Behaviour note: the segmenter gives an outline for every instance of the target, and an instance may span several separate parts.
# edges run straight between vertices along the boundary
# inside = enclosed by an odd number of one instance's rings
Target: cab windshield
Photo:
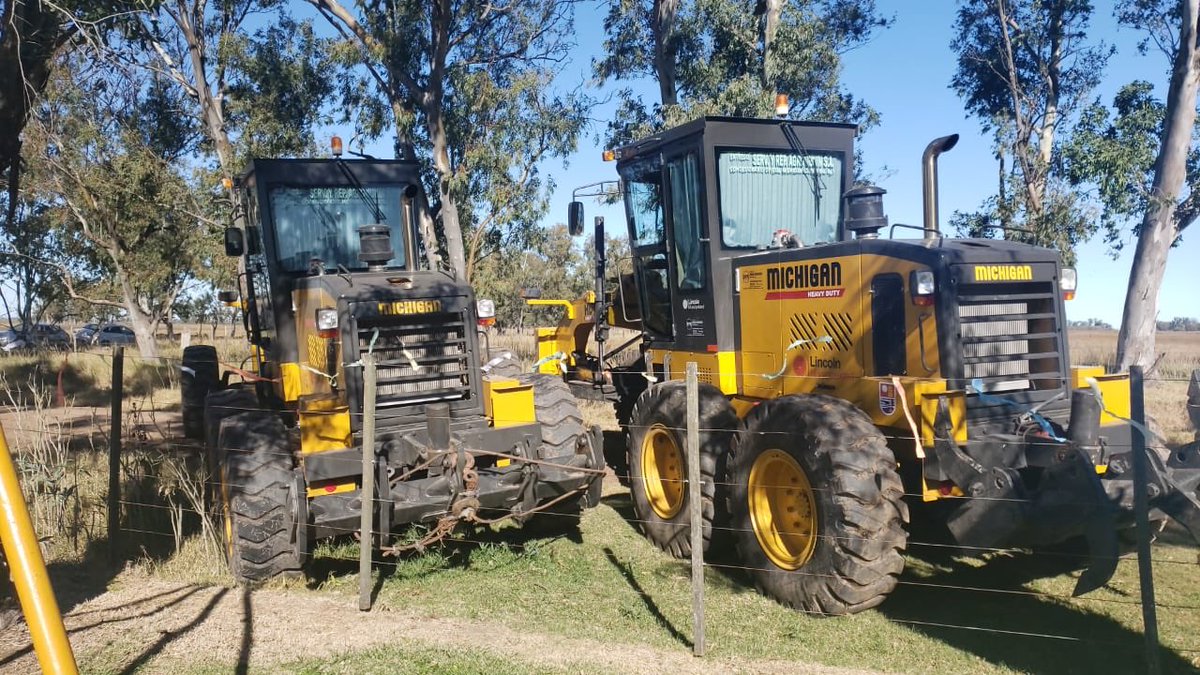
[[[274,187],[268,192],[280,264],[284,271],[301,272],[309,271],[312,260],[319,259],[327,269],[335,269],[339,265],[347,269],[364,269],[367,265],[359,260],[359,237],[357,229],[363,225],[379,223],[388,225],[391,231],[391,244],[394,255],[388,266],[405,267],[405,220],[403,216],[403,197],[406,185],[366,185],[360,190],[349,186],[327,187]]]
[[[789,151],[739,150],[718,151],[717,165],[723,245],[728,248],[768,248],[783,245],[787,238],[784,233],[791,235],[803,246],[837,240],[841,205],[843,162],[842,155],[811,152],[804,154]]]

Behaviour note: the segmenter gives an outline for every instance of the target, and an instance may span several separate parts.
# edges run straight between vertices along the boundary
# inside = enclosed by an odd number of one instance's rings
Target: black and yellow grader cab
[[[1119,531],[1133,526],[1129,376],[1070,364],[1063,302],[1075,293],[1076,277],[1054,251],[1008,240],[946,238],[937,230],[937,158],[958,140],[952,135],[930,142],[923,156],[925,223],[887,227],[882,188],[853,184],[855,126],[708,116],[615,151],[632,258],[632,272],[606,281],[602,243],[597,250],[597,290],[565,304],[569,308],[559,326],[537,329],[540,370],[561,376],[579,396],[611,400],[626,434],[625,446],[608,452],[608,462],[630,485],[638,525],[653,543],[679,557],[690,553],[684,446],[686,362],[698,364],[704,543],[729,535],[760,589],[785,604],[819,614],[846,614],[878,605],[893,588],[903,567],[910,516],[937,520],[967,550],[1050,545],[1083,536],[1092,556],[1077,593],[1103,585],[1115,569]],[[1200,463],[1195,445],[1150,461],[1151,505],[1200,536]],[[613,327],[637,331],[625,344],[609,347]],[[582,202],[570,208],[571,231],[583,231]],[[618,354],[637,348],[641,353],[631,366],[618,366]],[[595,241],[604,242],[599,219]]]
[[[240,292],[223,294],[225,301],[242,309],[251,352],[244,364],[220,370],[213,346],[192,347],[184,354],[183,415],[187,435],[203,440],[221,508],[231,571],[240,582],[255,582],[299,570],[317,539],[358,533],[387,548],[392,530],[411,525],[426,526],[425,543],[446,534],[458,523],[512,517],[521,522],[536,517],[576,523],[581,508],[597,504],[604,458],[566,385],[558,378],[536,374],[502,377],[489,373],[478,321],[491,318],[490,301],[477,302],[471,288],[443,270],[425,269],[417,221],[421,187],[416,162],[389,160],[254,160],[238,185],[244,209],[243,224],[225,231],[226,254],[241,257]],[[374,495],[363,495],[364,354],[376,363]],[[359,533],[362,504],[372,509],[373,533]]]

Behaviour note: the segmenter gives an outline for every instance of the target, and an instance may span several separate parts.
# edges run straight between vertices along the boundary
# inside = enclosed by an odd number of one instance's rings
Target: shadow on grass
[[[657,624],[667,631],[674,640],[689,648],[693,647],[693,642],[678,629],[662,612],[649,593],[647,593],[636,577],[631,566],[619,560],[613,550],[609,547],[605,546],[603,550],[608,561],[620,574],[633,591],[641,600]]]
[[[918,527],[927,544],[910,544],[907,569],[895,591],[875,610],[891,620],[934,639],[998,665],[1023,672],[1042,673],[1145,672],[1146,666],[1143,634],[1095,610],[1104,601],[1100,598],[1056,599],[1034,594],[1026,586],[1029,582],[1075,572],[1086,566],[1086,556],[1068,545],[1048,551],[994,556],[985,562],[964,560],[961,551],[939,535],[940,527]],[[709,567],[708,583],[719,582],[754,593],[752,580],[741,569],[730,537],[717,538],[705,557]],[[603,501],[634,529],[638,530],[629,492],[606,495]],[[1188,658],[1164,648],[1160,653],[1163,672],[1196,673]],[[687,640],[663,619],[650,598],[642,594],[649,610],[681,643]],[[685,561],[671,561],[686,577]],[[625,573],[626,581],[639,593],[637,581]],[[605,549],[613,565],[625,571],[609,550]],[[1137,602],[1138,596],[1125,594],[1125,602]]]
[[[551,540],[566,539],[579,543],[581,539],[575,518],[576,528],[551,527],[549,532],[531,522],[522,527],[458,529],[442,542],[431,545],[423,552],[407,551],[396,557],[384,557],[377,551],[373,556],[372,567],[376,575],[371,594],[373,603],[388,579],[398,576],[413,578],[453,570],[470,570],[478,568],[492,571],[519,563],[526,550],[536,550]],[[342,552],[337,555],[314,555],[305,566],[306,587],[315,590],[335,580],[357,576],[359,567],[357,542],[348,535],[335,541],[334,550]],[[498,557],[497,551],[512,552],[512,556]]]
[[[992,663],[1025,672],[1039,673],[1142,672],[1146,667],[1142,634],[1088,607],[1103,602],[1101,598],[1065,600],[1031,594],[1023,585],[1032,579],[1057,576],[1077,567],[1073,557],[1027,554],[996,556],[983,565],[938,561],[933,574],[924,577],[906,571],[897,589],[878,609],[883,615],[948,645],[976,655]],[[1187,659],[1164,648],[1160,654],[1164,672],[1196,672]]]

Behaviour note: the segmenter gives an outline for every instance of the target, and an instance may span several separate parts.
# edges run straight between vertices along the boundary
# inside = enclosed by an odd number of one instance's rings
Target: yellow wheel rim
[[[773,449],[764,452],[756,458],[750,472],[748,484],[748,505],[754,532],[763,551],[774,564],[785,570],[796,570],[810,560],[816,545],[816,504],[811,485],[804,471],[791,455],[781,450]]]
[[[224,528],[224,541],[227,560],[232,562],[233,558],[233,531],[231,498],[229,494],[227,477],[223,467],[220,469],[221,477],[220,483],[222,504],[222,517]]]
[[[678,444],[674,433],[661,424],[655,424],[649,428],[642,442],[641,455],[642,481],[645,494],[654,513],[664,520],[672,519],[682,508],[684,493],[684,458]]]

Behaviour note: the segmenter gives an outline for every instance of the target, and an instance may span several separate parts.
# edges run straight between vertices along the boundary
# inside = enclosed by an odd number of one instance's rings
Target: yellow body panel
[[[315,487],[309,486],[306,491],[308,499],[353,491],[358,489],[358,484],[352,481],[347,483],[331,483]]]
[[[332,394],[326,394],[302,398],[299,413],[299,425],[301,433],[301,454],[305,455],[325,451],[343,449],[351,446],[351,431],[349,410],[344,400]]]
[[[656,351],[646,355],[656,365],[662,365],[665,355],[669,353],[671,361],[671,372],[666,375],[666,380],[680,380],[685,378],[686,364],[693,361],[697,363],[698,373],[698,381],[718,388],[726,395],[737,394],[737,383],[736,354],[732,352],[716,352]]]
[[[488,377],[483,380],[485,413],[492,421],[492,425],[497,428],[528,424],[536,421],[532,385],[523,384],[516,380]]]
[[[588,338],[595,322],[595,308],[596,296],[594,291],[588,291],[574,301],[559,299],[525,299],[527,305],[544,307],[559,306],[564,308],[564,316],[555,328],[536,328],[538,360],[542,363],[538,366],[538,372],[547,374],[558,375],[562,374],[563,358],[567,366],[574,366],[574,352],[585,352]]]
[[[296,342],[298,349],[299,363],[295,365],[299,387],[294,397],[284,399],[288,401],[295,401],[304,396],[332,393],[329,376],[335,376],[340,382],[343,378],[340,339],[321,337],[316,326],[316,310],[325,308],[336,309],[336,300],[324,290],[319,288],[296,289],[293,293],[293,303],[295,308]],[[285,393],[287,382],[285,378]]]
[[[1101,414],[1100,426],[1122,423],[1131,416],[1129,373],[1105,374],[1105,369],[1100,366],[1077,366],[1072,368],[1072,388],[1085,389],[1092,387],[1087,379],[1094,379],[1101,393],[1104,407]]]
[[[280,366],[280,377],[282,381],[282,397],[284,401],[289,403],[297,401],[302,392],[301,369],[297,363],[282,363]]]

